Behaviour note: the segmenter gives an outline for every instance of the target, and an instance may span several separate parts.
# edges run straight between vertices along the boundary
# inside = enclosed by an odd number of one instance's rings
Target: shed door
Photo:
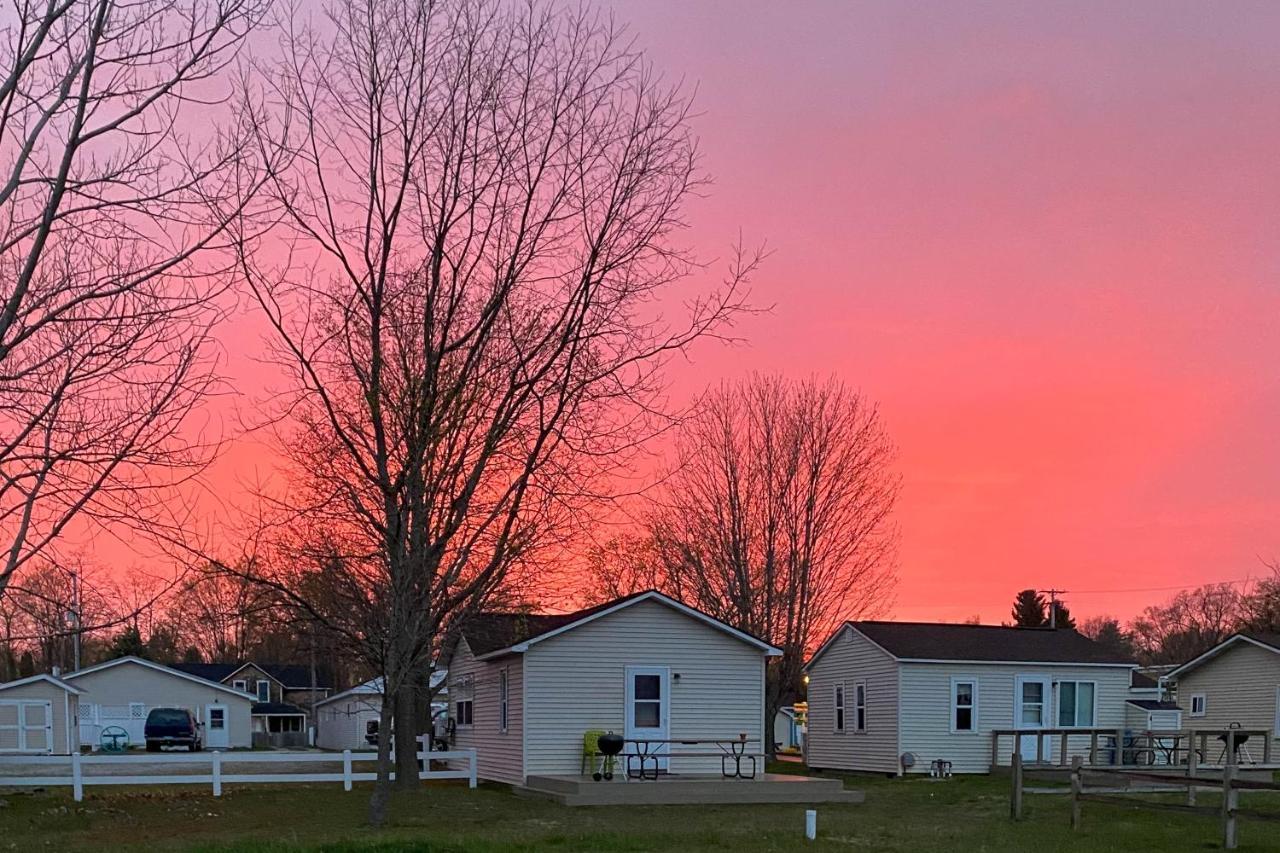
[[[644,666],[627,666],[626,671],[626,716],[625,737],[630,740],[665,741],[670,739],[669,726],[670,720],[669,671],[668,667]],[[669,752],[669,744],[651,743],[647,749],[641,749],[651,754]],[[659,769],[668,770],[668,762],[664,759],[659,761]]]
[[[210,748],[227,748],[229,744],[229,734],[227,726],[227,706],[216,703],[206,705],[204,745]]]
[[[50,702],[42,700],[8,700],[0,703],[0,751],[51,753],[53,744],[52,719],[52,707]]]

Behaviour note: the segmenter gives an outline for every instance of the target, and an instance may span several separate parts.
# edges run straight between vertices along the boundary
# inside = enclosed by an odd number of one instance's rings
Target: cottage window
[[[473,726],[474,708],[474,676],[470,674],[462,675],[457,684],[455,706],[455,715],[456,727],[464,728]]]
[[[843,683],[837,683],[834,688],[835,732],[845,732],[845,688]]]
[[[866,732],[866,681],[859,681],[855,683],[855,723],[854,730],[857,732]]]
[[[973,732],[977,730],[977,681],[973,679],[953,679],[951,683],[951,732]]]
[[[256,693],[259,702],[270,702],[270,684],[268,680],[264,679],[259,679],[256,683]]]
[[[302,731],[302,717],[298,716],[282,716],[272,715],[267,718],[269,733],[297,733]]]
[[[1095,725],[1095,683],[1086,681],[1060,681],[1058,687],[1058,727],[1089,727]]]
[[[506,733],[508,729],[508,670],[504,667],[499,673],[499,728],[502,733]]]
[[[243,692],[247,692],[247,681],[244,679],[235,679],[233,682],[233,689]]]
[[[1206,715],[1207,707],[1207,699],[1206,694],[1201,693],[1197,694],[1192,694],[1190,700],[1190,716],[1195,717],[1202,717]]]

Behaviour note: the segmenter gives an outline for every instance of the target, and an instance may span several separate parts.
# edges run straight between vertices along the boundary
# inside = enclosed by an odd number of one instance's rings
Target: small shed
[[[78,719],[81,690],[53,675],[38,674],[0,685],[0,753],[21,754],[50,754],[67,755],[79,749]]]
[[[376,678],[317,702],[315,708],[317,730],[316,744],[320,749],[335,750],[365,750],[376,747],[383,696],[382,679]],[[434,670],[429,683],[437,698],[432,703],[433,717],[447,708],[447,691],[442,687],[448,673],[444,670]]]

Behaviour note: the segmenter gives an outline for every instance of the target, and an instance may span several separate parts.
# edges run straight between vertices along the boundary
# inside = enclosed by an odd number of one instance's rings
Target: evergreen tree
[[[108,660],[131,656],[145,659],[149,658],[148,649],[141,637],[139,629],[135,626],[128,626],[113,637],[106,656]]]
[[[1068,607],[1061,601],[1055,601],[1053,604],[1054,613],[1055,617],[1052,623],[1057,629],[1076,629],[1076,623],[1070,612]]]
[[[1015,626],[1036,628],[1048,626],[1047,603],[1044,597],[1033,589],[1026,589],[1017,594],[1011,614],[1013,618]]]

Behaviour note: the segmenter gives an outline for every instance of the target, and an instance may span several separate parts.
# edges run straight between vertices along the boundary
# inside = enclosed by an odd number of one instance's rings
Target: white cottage
[[[329,750],[368,750],[376,747],[383,700],[382,678],[378,677],[333,695],[316,703],[317,747]],[[433,719],[447,709],[447,690],[442,686],[448,674],[444,670],[436,670],[431,674],[430,685],[433,691],[432,710]]]
[[[204,725],[204,746],[209,749],[248,748],[252,746],[251,711],[255,697],[240,690],[150,661],[130,656],[107,661],[64,676],[64,680],[81,691],[79,711],[81,744],[97,748],[103,730],[109,727],[124,729],[131,747],[143,747],[145,722],[149,711],[160,706],[190,709]]]
[[[1075,631],[958,624],[859,621],[844,623],[815,653],[805,667],[809,678],[806,762],[814,768],[890,773],[929,772],[935,760],[950,762],[952,773],[988,772],[993,759],[993,731],[1019,729],[1124,729],[1134,663],[1112,653]],[[1023,758],[1036,760],[1036,737],[1023,737]],[[1003,753],[1012,752],[1012,736],[1003,740]],[[1058,737],[1045,741],[1049,751],[1058,749]],[[1059,759],[1055,752],[1044,760]]]
[[[583,736],[587,730],[598,729],[650,740],[718,740],[745,736],[754,752],[761,752],[764,733],[765,664],[768,657],[782,654],[778,649],[663,594],[650,590],[570,614],[485,613],[471,619],[446,658],[454,747],[477,749],[480,778],[523,785],[530,776],[577,776],[581,771]],[[672,758],[664,766],[671,774],[721,774],[718,758]]]

